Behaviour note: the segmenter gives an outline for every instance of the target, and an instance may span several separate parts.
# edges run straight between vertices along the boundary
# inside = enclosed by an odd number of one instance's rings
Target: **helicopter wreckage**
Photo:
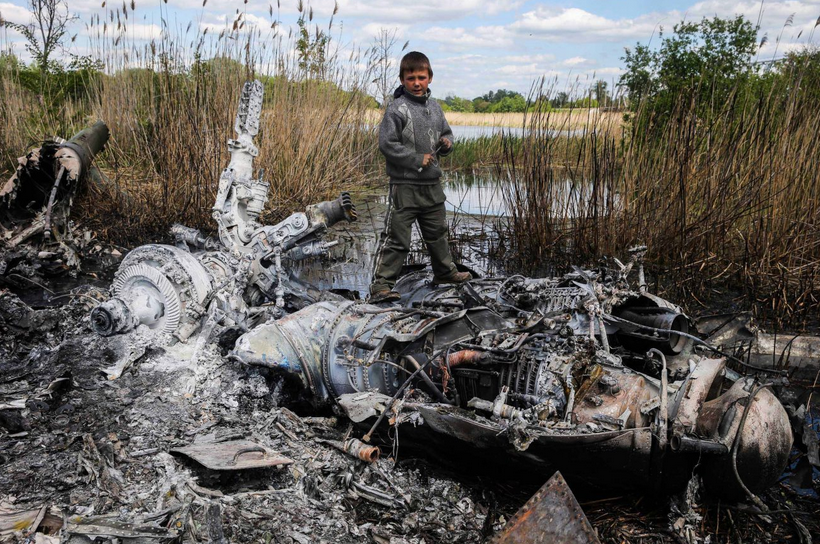
[[[208,342],[218,337],[236,339],[230,359],[270,368],[286,377],[305,402],[317,408],[332,406],[369,431],[362,437],[365,442],[386,426],[401,426],[428,443],[431,436],[486,454],[487,466],[515,464],[545,471],[559,469],[568,477],[600,485],[662,490],[679,489],[697,470],[709,491],[721,496],[750,497],[773,484],[786,466],[793,439],[786,411],[771,390],[772,383],[742,376],[727,367],[727,357],[704,345],[682,308],[646,291],[642,261],[646,247],[634,247],[626,264],[574,271],[559,277],[534,279],[521,276],[475,279],[460,286],[433,287],[429,276],[419,271],[403,277],[395,288],[403,295],[399,305],[372,305],[306,287],[288,272],[291,263],[324,254],[334,243],[323,240],[327,230],[339,221],[355,221],[356,209],[346,192],[337,200],[313,205],[273,226],[259,224],[270,186],[252,171],[263,89],[258,81],[244,86],[235,126],[238,137],[229,141],[231,162],[221,175],[213,215],[219,229],[217,240],[178,224],[171,229],[176,245],[149,244],[132,250],[123,260],[111,288],[111,298],[91,311],[92,326],[102,336],[140,332],[167,336],[177,342]]]

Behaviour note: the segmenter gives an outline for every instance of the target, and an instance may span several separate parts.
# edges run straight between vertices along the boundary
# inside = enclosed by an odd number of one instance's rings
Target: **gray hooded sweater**
[[[434,99],[430,98],[430,91],[424,96],[415,96],[405,91],[404,87],[399,87],[394,94],[395,100],[387,107],[379,129],[379,147],[386,159],[386,170],[392,184],[432,185],[438,182],[443,173],[436,162],[422,169],[423,155],[431,152],[437,147],[440,136],[446,138],[453,144],[453,135],[440,106]],[[452,145],[448,151],[441,150],[438,154],[443,156],[452,152]]]

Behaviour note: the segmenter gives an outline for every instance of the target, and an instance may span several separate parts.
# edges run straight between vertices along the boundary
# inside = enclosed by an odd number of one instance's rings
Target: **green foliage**
[[[499,102],[505,98],[510,97],[521,96],[520,93],[513,91],[504,89],[500,89],[496,91],[490,91],[484,95],[479,98],[490,103],[495,103]]]
[[[599,103],[597,99],[590,97],[585,97],[572,102],[572,108],[595,108],[599,106]]]
[[[484,100],[480,97],[473,99],[472,104],[473,102],[473,111],[477,113],[481,113],[487,111],[491,104],[489,101]]]
[[[474,110],[473,102],[469,100],[459,97],[453,95],[449,95],[445,98],[443,106],[443,108],[445,103],[448,108],[447,112],[448,111],[461,112],[473,112]]]
[[[441,105],[448,107],[445,111],[487,113],[499,113],[524,112],[528,111],[528,107],[527,101],[524,96],[517,92],[504,89],[500,89],[496,91],[491,91],[481,96],[475,98],[471,101],[463,98],[452,95],[448,95]]]
[[[487,111],[490,113],[500,113],[523,112],[527,111],[527,103],[523,96],[515,92],[514,94],[505,96],[500,100],[491,104]]]
[[[611,99],[607,88],[608,86],[607,82],[603,80],[598,80],[595,84],[592,89],[596,103],[600,106],[606,106],[610,104]]]
[[[550,104],[553,109],[558,109],[563,108],[568,106],[570,102],[568,93],[563,91],[557,93],[550,101]]]
[[[820,49],[815,47],[788,53],[778,68],[778,73],[785,75],[795,84],[795,90],[798,95],[807,99],[812,103],[816,104],[820,103]]]
[[[327,50],[330,40],[330,36],[316,27],[315,31],[312,36],[306,21],[304,12],[303,11],[297,21],[298,29],[298,39],[296,43],[296,51],[298,56],[299,68],[309,76],[307,77],[318,78],[323,78],[327,60]]]
[[[747,81],[754,76],[753,63],[757,40],[757,28],[740,15],[732,19],[705,18],[699,22],[682,22],[674,26],[672,34],[667,36],[660,32],[661,43],[657,50],[651,50],[647,45],[637,44],[634,49],[627,48],[623,58],[626,69],[619,83],[628,93],[633,108],[637,109],[642,103],[654,117],[667,118],[682,96],[696,96],[703,100],[698,110],[704,114],[712,104],[726,102],[731,94]]]

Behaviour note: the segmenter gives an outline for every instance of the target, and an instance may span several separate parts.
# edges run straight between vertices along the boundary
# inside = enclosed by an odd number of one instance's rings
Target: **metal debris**
[[[108,128],[101,120],[67,140],[46,141],[43,146],[18,159],[19,165],[15,174],[0,189],[0,226],[2,230],[2,242],[8,248],[13,248],[34,236],[42,233],[46,240],[60,239],[64,236],[73,199],[78,189],[92,171],[100,175],[91,165],[94,158],[104,147],[109,137]]]
[[[505,525],[503,530],[492,539],[493,544],[583,543],[594,544],[600,543],[597,535],[560,472],[556,472]]]
[[[293,460],[281,455],[277,452],[257,443],[245,440],[214,443],[194,444],[184,447],[172,448],[170,452],[181,454],[191,458],[207,468],[214,470],[239,470],[268,467],[279,467],[292,464]]]

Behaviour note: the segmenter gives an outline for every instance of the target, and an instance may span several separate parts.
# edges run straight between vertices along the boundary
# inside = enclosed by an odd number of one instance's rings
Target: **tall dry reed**
[[[0,86],[12,100],[0,106],[0,127],[8,119],[18,120],[0,133],[0,147],[7,170],[11,158],[48,133],[67,136],[98,118],[107,123],[112,135],[107,149],[96,161],[111,183],[93,187],[76,202],[74,216],[109,240],[129,245],[162,236],[173,221],[212,230],[211,209],[221,171],[228,163],[227,139],[234,137],[233,122],[243,82],[258,77],[265,85],[265,97],[257,144],[261,153],[255,164],[271,187],[265,221],[273,221],[311,202],[328,197],[348,184],[366,182],[373,174],[377,149],[373,132],[367,128],[366,111],[371,102],[364,91],[369,81],[369,51],[354,51],[351,57],[340,58],[331,39],[332,23],[322,29],[310,22],[309,7],[301,8],[305,34],[285,31],[273,17],[270,31],[246,23],[242,12],[222,30],[198,29],[193,25],[175,29],[164,20],[147,40],[144,25],[132,25],[140,10],[133,4],[108,8],[87,22],[93,60],[100,65],[102,74],[90,83],[82,100],[52,105],[47,97],[26,91],[10,70],[0,73]]]
[[[592,263],[604,255],[622,255],[631,244],[648,243],[652,268],[679,295],[698,303],[721,292],[739,293],[741,306],[753,307],[762,318],[794,326],[807,326],[820,308],[820,208],[818,168],[820,161],[820,113],[810,92],[801,92],[801,66],[792,66],[770,87],[736,89],[727,102],[713,105],[706,115],[695,104],[706,102],[682,95],[663,125],[634,123],[631,133],[620,139],[605,120],[592,119],[583,135],[571,139],[555,138],[549,112],[535,113],[526,121],[530,131],[518,153],[506,153],[506,167],[512,181],[505,194],[511,214],[506,232],[511,256],[525,269],[564,268],[578,262]],[[649,112],[638,110],[636,118],[647,119]]]

